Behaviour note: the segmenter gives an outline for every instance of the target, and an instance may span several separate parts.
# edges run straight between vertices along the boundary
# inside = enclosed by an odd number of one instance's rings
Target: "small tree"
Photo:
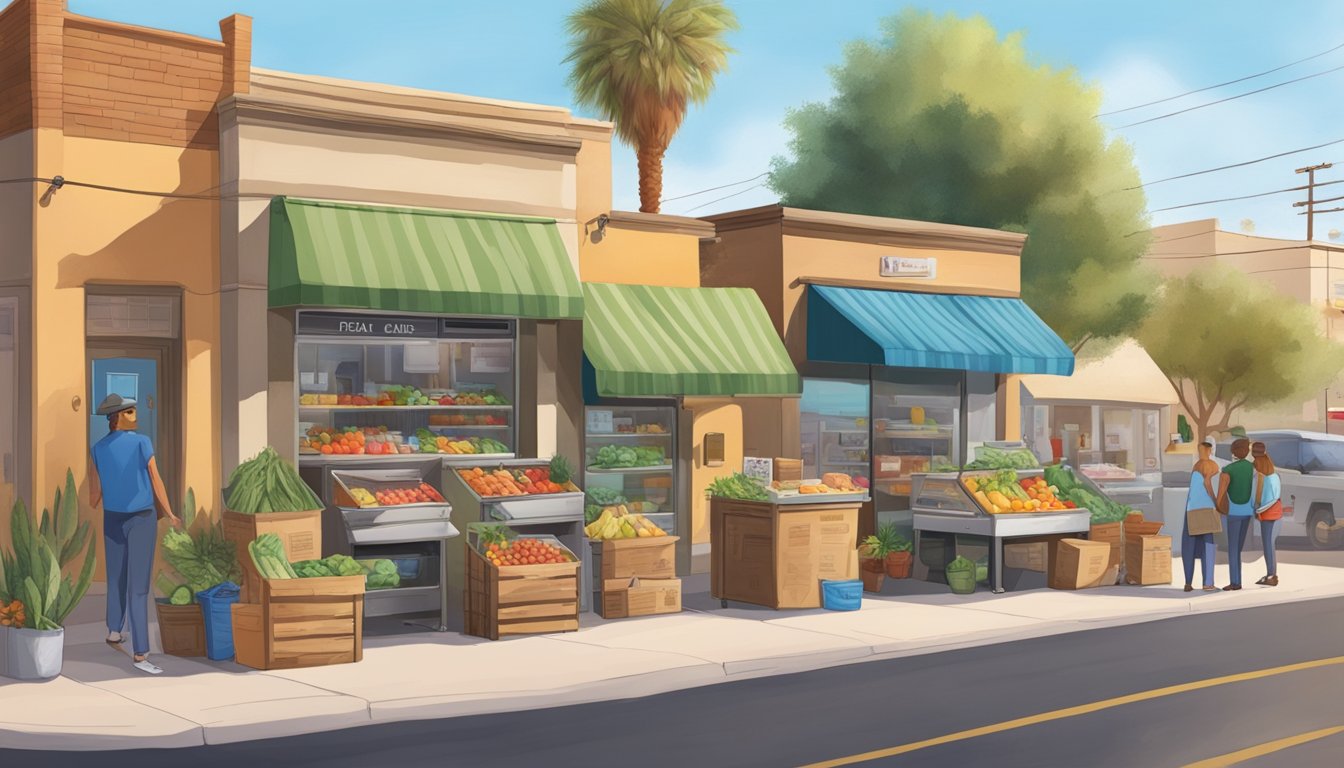
[[[1228,430],[1238,409],[1270,405],[1299,396],[1304,398],[1324,390],[1344,365],[1344,347],[1319,335],[1320,319],[1311,307],[1296,302],[1234,269],[1210,266],[1166,282],[1139,333],[1139,341],[1170,380],[1191,419],[1197,438]]]

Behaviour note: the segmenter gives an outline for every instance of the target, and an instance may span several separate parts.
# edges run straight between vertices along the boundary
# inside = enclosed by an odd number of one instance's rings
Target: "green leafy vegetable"
[[[227,504],[231,511],[246,514],[260,514],[274,512],[294,512],[321,509],[325,506],[301,478],[295,468],[268,446],[255,457],[239,465],[230,477]]]
[[[736,473],[728,477],[722,477],[713,481],[707,490],[711,496],[757,501],[765,501],[769,499],[769,495],[764,486],[756,479],[740,473]]]

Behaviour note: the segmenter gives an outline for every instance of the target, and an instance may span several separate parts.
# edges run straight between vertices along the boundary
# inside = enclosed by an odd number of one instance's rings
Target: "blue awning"
[[[1075,359],[1069,347],[1020,299],[919,293],[811,285],[808,292],[807,321],[808,359],[815,361],[1005,373],[1072,375]]]

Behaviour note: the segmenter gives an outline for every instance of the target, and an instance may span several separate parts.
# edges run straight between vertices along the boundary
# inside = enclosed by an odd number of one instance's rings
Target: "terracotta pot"
[[[860,562],[860,575],[863,582],[863,588],[865,592],[880,592],[885,578],[884,561],[879,559],[865,559]]]
[[[891,578],[896,579],[905,579],[910,577],[912,564],[912,553],[908,551],[893,552],[888,554],[885,561],[886,575]]]

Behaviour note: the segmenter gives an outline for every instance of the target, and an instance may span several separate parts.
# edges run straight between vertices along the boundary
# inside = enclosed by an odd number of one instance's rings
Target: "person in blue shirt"
[[[1201,564],[1203,591],[1217,591],[1214,581],[1214,572],[1216,557],[1216,544],[1212,533],[1190,535],[1188,519],[1182,530],[1182,560],[1185,578],[1184,591],[1189,592],[1193,590],[1194,563],[1197,558]],[[1213,438],[1206,438],[1198,447],[1198,458],[1190,477],[1186,509],[1187,513],[1196,510],[1216,508],[1213,480],[1219,473],[1219,466],[1211,459],[1215,448]]]
[[[163,670],[149,661],[148,608],[157,534],[155,508],[175,526],[179,524],[170,507],[149,438],[136,432],[136,401],[113,393],[103,400],[95,413],[108,417],[110,433],[93,445],[90,478],[91,502],[94,508],[103,506],[105,555],[107,584],[107,642],[114,647],[124,642],[125,617],[129,609],[134,667],[149,674],[159,674]]]

